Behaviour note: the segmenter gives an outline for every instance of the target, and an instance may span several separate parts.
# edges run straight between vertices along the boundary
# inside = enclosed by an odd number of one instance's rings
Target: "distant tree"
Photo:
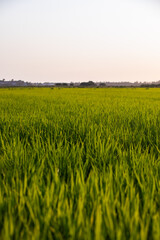
[[[66,83],[56,83],[55,86],[58,87],[67,87],[69,85]]]
[[[74,85],[75,84],[71,82],[69,85],[71,86],[69,87],[73,87]]]
[[[66,83],[62,83],[62,86],[67,87],[69,85]]]
[[[96,87],[96,84],[92,81],[88,81],[90,82],[82,82],[80,85],[80,87]]]
[[[60,83],[55,83],[55,86],[60,87],[63,85]]]
[[[104,83],[100,83],[99,86],[101,87],[105,87],[107,85]]]

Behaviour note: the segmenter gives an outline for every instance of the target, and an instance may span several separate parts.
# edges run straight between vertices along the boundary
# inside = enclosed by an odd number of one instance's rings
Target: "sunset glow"
[[[158,1],[130,0],[115,0],[111,1],[107,0],[83,0],[79,1],[71,0],[26,0],[8,0],[6,1],[0,1],[0,28],[1,32],[0,47],[0,79],[21,79],[26,81],[39,82],[51,81],[53,82],[99,81],[156,81],[160,80],[160,32],[159,28],[160,24],[160,5]]]

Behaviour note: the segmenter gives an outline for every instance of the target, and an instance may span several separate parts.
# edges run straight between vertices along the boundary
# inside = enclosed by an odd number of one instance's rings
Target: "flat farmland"
[[[19,239],[34,240],[41,239],[62,239],[111,240],[160,239],[160,89],[118,88],[99,89],[57,88],[15,88],[11,89],[0,89],[0,240]]]

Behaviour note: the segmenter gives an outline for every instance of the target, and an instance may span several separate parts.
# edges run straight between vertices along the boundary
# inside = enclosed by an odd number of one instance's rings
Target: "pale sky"
[[[35,82],[57,82],[102,81],[156,81],[160,80],[160,0],[0,0],[0,79],[5,78],[6,80],[13,79]]]

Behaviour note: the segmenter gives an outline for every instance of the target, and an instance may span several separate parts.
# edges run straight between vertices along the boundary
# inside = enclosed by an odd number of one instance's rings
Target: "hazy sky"
[[[87,81],[91,80],[96,81],[155,81],[160,80],[160,0],[0,0],[0,79],[4,78],[8,80],[12,78],[35,82],[53,81],[54,82]]]

